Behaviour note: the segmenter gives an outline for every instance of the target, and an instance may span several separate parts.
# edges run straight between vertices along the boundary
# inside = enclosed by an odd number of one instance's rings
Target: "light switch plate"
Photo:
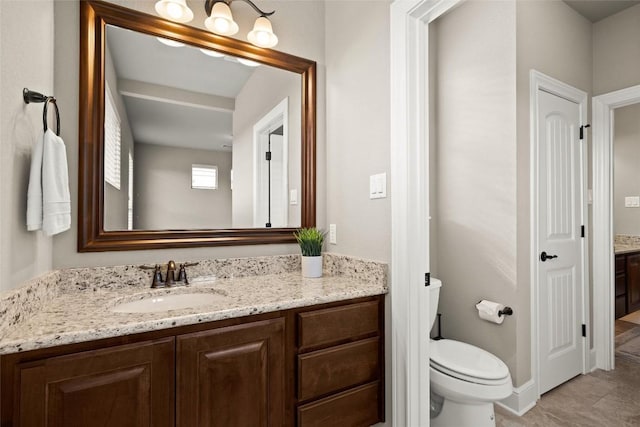
[[[329,227],[329,243],[332,244],[337,244],[337,233],[336,224],[330,224]]]
[[[379,173],[381,174],[371,175],[370,178],[370,199],[377,199],[386,197],[386,173]]]
[[[290,189],[290,205],[297,205],[298,203],[297,191],[296,189],[292,189],[291,191]]]

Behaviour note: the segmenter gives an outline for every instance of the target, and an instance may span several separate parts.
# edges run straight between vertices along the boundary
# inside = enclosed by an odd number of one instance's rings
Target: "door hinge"
[[[585,226],[583,225],[581,225],[581,237],[584,238],[585,236]]]
[[[425,287],[431,286],[430,285],[430,273],[425,273]]]
[[[587,127],[588,128],[592,126],[589,124],[584,125],[580,126],[579,137],[580,140],[583,140],[584,138],[584,131]]]
[[[269,151],[268,150],[265,154],[266,161],[271,161],[272,155],[273,154]]]
[[[587,336],[587,333],[586,324],[582,324],[582,336],[585,337]]]

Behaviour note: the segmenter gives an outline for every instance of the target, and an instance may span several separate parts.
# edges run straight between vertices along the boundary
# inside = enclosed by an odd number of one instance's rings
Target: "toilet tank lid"
[[[481,379],[494,380],[503,379],[509,376],[509,370],[505,363],[500,359],[491,353],[469,344],[453,340],[443,339],[444,340],[432,341],[430,346],[431,352],[431,361],[452,371],[460,373],[470,377]]]

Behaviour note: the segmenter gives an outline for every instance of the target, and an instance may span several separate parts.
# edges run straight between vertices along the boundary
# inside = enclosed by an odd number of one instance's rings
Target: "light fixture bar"
[[[234,1],[238,0],[205,0],[205,10],[208,16],[210,16],[214,4],[218,2],[223,2],[229,5]],[[276,10],[269,12],[265,12],[262,10],[254,3],[250,0],[240,0],[250,5],[259,15],[264,16],[270,16],[274,14]]]

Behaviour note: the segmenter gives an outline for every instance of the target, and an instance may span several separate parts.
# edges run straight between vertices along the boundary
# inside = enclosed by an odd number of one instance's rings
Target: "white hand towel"
[[[43,138],[37,140],[37,142],[32,152],[28,190],[27,199],[27,229],[31,232],[42,228],[43,213],[42,176],[43,144]]]
[[[47,236],[51,236],[64,231],[70,228],[71,218],[70,196],[68,178],[68,169],[65,144],[62,139],[49,129],[45,133],[43,144],[42,177],[43,199],[43,230]]]

